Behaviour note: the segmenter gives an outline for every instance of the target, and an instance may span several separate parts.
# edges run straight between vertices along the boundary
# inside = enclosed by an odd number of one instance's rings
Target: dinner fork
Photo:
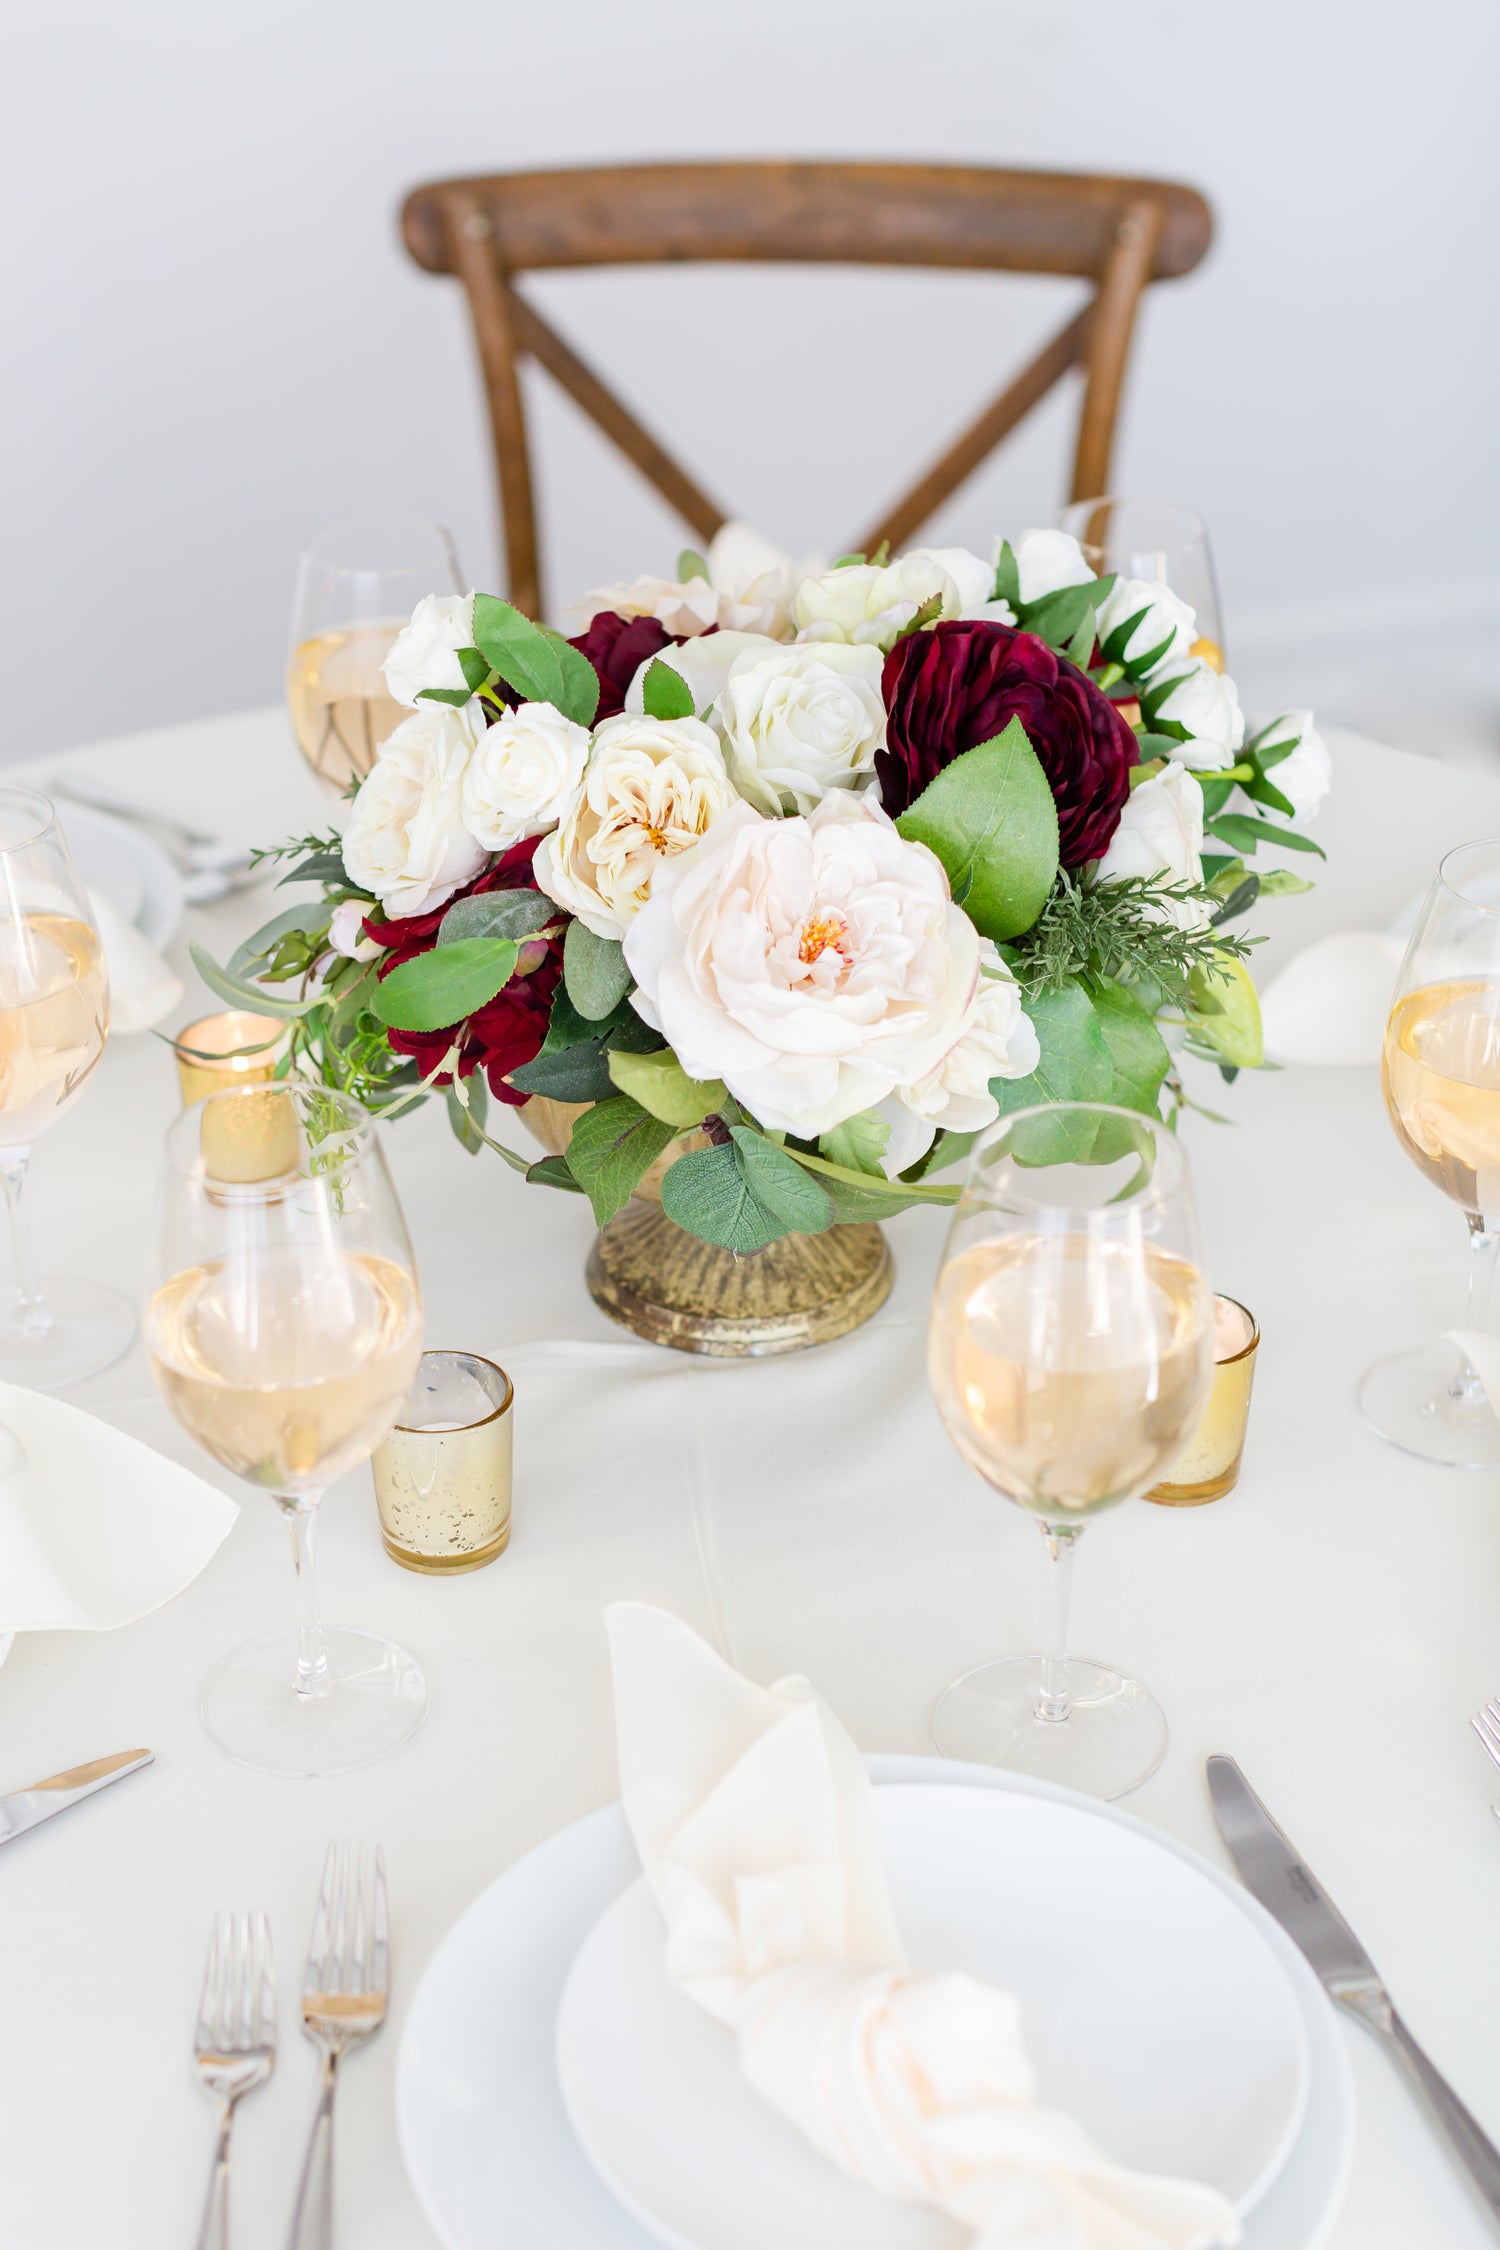
[[[1491,1699],[1473,1717],[1469,1723],[1493,1763],[1500,1768],[1500,1699]],[[1492,1805],[1492,1812],[1500,1819],[1500,1804]]]
[[[335,1843],[328,1850],[311,1936],[303,1986],[303,2025],[322,2055],[320,2092],[288,2237],[288,2250],[332,2250],[332,2143],[333,2105],[338,2065],[345,2051],[377,2032],[385,2017],[389,1982],[388,1906],[383,1851],[378,1845]]]
[[[276,2042],[276,1997],[271,1938],[266,1915],[243,1913],[217,1915],[205,1967],[195,2037],[195,2060],[200,2079],[219,2107],[219,2126],[213,2166],[198,2239],[198,2250],[227,2250],[231,2134],[234,2109],[241,2096],[269,2079],[274,2065]]]

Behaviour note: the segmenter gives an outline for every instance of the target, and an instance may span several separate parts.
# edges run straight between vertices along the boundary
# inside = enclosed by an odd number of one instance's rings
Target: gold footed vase
[[[588,1257],[585,1277],[591,1296],[607,1315],[645,1340],[683,1351],[728,1358],[772,1357],[832,1341],[867,1321],[887,1299],[893,1283],[895,1263],[878,1224],[843,1224],[818,1235],[788,1235],[751,1256],[737,1256],[680,1229],[660,1207],[660,1180],[672,1160],[707,1142],[693,1134],[646,1172],[629,1204],[601,1231]],[[562,1153],[580,1108],[537,1096],[522,1108],[521,1117],[546,1150]]]

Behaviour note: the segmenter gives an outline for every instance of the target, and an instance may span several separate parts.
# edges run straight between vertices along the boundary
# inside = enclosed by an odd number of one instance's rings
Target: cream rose
[[[713,712],[722,731],[730,775],[741,795],[767,814],[808,813],[831,788],[853,788],[873,772],[874,754],[885,740],[885,716],[879,688],[884,657],[878,647],[816,642],[774,649],[768,656],[747,650],[734,661]]]
[[[1134,665],[1159,647],[1163,651],[1152,668],[1153,675],[1166,679],[1189,656],[1197,635],[1196,611],[1164,584],[1120,577],[1097,610],[1097,634],[1101,644],[1132,617],[1140,620],[1125,642],[1124,659]]]
[[[941,603],[938,619],[956,618],[989,603],[994,592],[994,567],[972,552],[959,548],[919,548],[910,550],[882,571],[866,599],[870,617],[895,619],[891,636],[920,609],[935,598]]]
[[[1233,679],[1194,657],[1182,670],[1177,684],[1156,709],[1155,717],[1183,724],[1191,739],[1177,743],[1174,760],[1196,771],[1219,769],[1231,765],[1245,738],[1245,721]]]
[[[481,736],[465,772],[462,794],[463,819],[471,835],[490,852],[504,851],[517,842],[555,827],[570,807],[582,777],[590,746],[589,730],[570,721],[550,703],[524,703],[500,716]]]
[[[790,610],[801,639],[854,643],[878,641],[880,628],[874,624],[869,595],[883,574],[881,567],[865,564],[848,564],[828,572],[801,580],[794,593]]]
[[[888,1177],[895,1178],[926,1153],[938,1131],[976,1132],[997,1119],[1000,1107],[991,1089],[991,1080],[1027,1077],[1039,1066],[1040,1050],[1035,1028],[1022,1007],[1021,989],[991,940],[980,939],[981,975],[960,1035],[936,1067],[915,1083],[897,1088],[876,1110],[890,1128],[881,1163]]]
[[[697,849],[661,865],[648,902],[625,934],[625,954],[638,987],[633,1004],[668,1039],[684,1069],[694,1078],[720,1078],[762,1125],[812,1137],[881,1101],[898,1085],[915,1083],[938,1065],[961,1033],[975,992],[979,966],[979,934],[950,897],[946,875],[933,854],[900,836],[891,820],[871,802],[835,790],[807,817],[767,822],[742,802],[713,825]]]
[[[1313,712],[1305,710],[1287,713],[1259,731],[1256,741],[1269,748],[1291,740],[1295,746],[1289,755],[1269,766],[1267,779],[1292,805],[1292,818],[1301,822],[1314,817],[1332,787],[1332,760],[1327,745],[1313,724]],[[1243,809],[1271,819],[1288,817],[1261,803],[1244,799]]]
[[[1158,877],[1170,884],[1203,884],[1201,857],[1204,835],[1204,803],[1202,790],[1194,775],[1174,759],[1157,775],[1138,784],[1129,794],[1114,835],[1096,871],[1099,882]],[[1187,930],[1206,927],[1212,911],[1204,901],[1177,900],[1153,909],[1161,919],[1170,919]]]
[[[595,589],[579,606],[587,619],[607,609],[628,619],[644,615],[656,617],[666,630],[689,638],[709,632],[710,627],[766,634],[780,641],[791,638],[790,591],[797,575],[788,557],[748,525],[731,521],[715,535],[704,558],[709,576],[680,581],[645,575],[630,583]]]
[[[473,592],[459,596],[426,596],[418,604],[408,624],[400,631],[382,667],[389,693],[396,702],[416,709],[421,690],[466,691],[467,684],[455,652],[473,645]]]
[[[699,841],[717,818],[738,802],[713,730],[696,719],[662,721],[622,714],[602,723],[595,731],[582,786],[560,827],[540,843],[532,868],[537,886],[600,937],[622,938],[650,896],[662,870]]]
[[[1017,567],[1020,600],[1028,606],[1065,587],[1091,582],[1096,575],[1084,556],[1079,542],[1071,534],[1055,529],[1029,529],[1022,534],[1013,551]]]
[[[373,768],[358,790],[343,841],[344,865],[354,884],[373,893],[393,919],[419,914],[438,906],[481,870],[487,854],[465,827],[462,808],[463,781],[483,724],[473,701],[461,709],[433,703],[419,705],[383,744]]]

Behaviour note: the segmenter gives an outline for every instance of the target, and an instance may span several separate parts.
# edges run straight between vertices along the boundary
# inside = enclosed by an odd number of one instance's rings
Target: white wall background
[[[1500,17],[1490,0],[1131,0],[773,0],[695,8],[676,0],[254,0],[74,0],[9,18],[0,180],[6,349],[0,383],[8,498],[0,557],[12,679],[0,757],[277,699],[294,554],[309,528],[347,515],[393,509],[447,520],[472,578],[497,583],[491,471],[460,293],[408,263],[394,221],[406,186],[442,173],[649,156],[870,155],[1154,172],[1198,183],[1219,213],[1207,265],[1147,304],[1114,484],[1189,502],[1211,522],[1235,667],[1252,697],[1306,701],[1419,746],[1485,755],[1500,732],[1490,659],[1500,621],[1495,390],[1500,213],[1493,119]],[[841,547],[1057,318],[1068,285],[963,276],[718,269],[556,277],[537,293],[718,495],[793,549]],[[542,378],[535,411],[553,608],[594,583],[671,561],[680,527]],[[935,531],[973,545],[1056,512],[1071,438],[1072,405],[1051,407],[947,508]]]

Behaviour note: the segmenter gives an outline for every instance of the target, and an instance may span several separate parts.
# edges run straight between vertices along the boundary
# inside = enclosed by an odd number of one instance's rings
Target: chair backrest
[[[431,272],[458,276],[468,295],[488,397],[512,601],[531,616],[541,614],[541,574],[530,459],[517,364],[526,353],[537,359],[706,542],[727,516],[514,286],[518,273],[570,267],[715,261],[904,265],[1053,274],[1093,282],[1088,301],[855,547],[873,552],[884,538],[898,549],[1072,366],[1086,375],[1071,488],[1074,499],[1106,493],[1116,413],[1138,300],[1147,283],[1189,272],[1206,251],[1213,221],[1205,200],[1190,187],[1146,179],[909,164],[735,162],[637,165],[503,174],[438,182],[415,189],[405,202],[401,226],[412,257]]]

